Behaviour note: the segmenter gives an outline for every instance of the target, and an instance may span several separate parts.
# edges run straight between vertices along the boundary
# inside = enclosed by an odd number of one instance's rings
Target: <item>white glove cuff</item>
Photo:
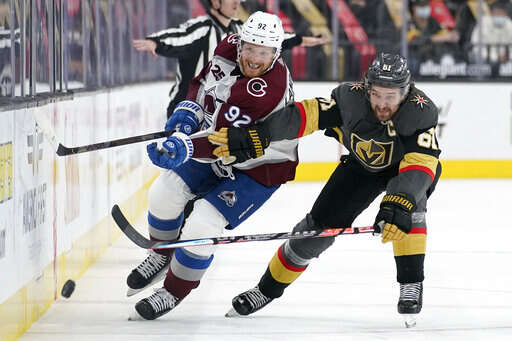
[[[175,133],[171,135],[178,138],[184,143],[186,150],[186,156],[184,160],[184,162],[188,161],[193,155],[194,151],[194,146],[191,138],[187,135],[183,133],[179,132],[175,132]]]
[[[190,112],[195,115],[199,122],[199,123],[203,121],[204,117],[204,112],[202,106],[196,102],[191,100],[184,100],[180,102],[179,102],[175,108],[174,107],[174,111],[181,110],[185,110]]]

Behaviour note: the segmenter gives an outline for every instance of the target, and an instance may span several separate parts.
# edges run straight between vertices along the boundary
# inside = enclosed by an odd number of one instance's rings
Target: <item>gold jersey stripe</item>
[[[408,234],[404,239],[397,241],[393,241],[393,246],[394,256],[401,256],[421,254],[425,254],[426,250],[426,234]]]
[[[286,268],[279,258],[278,251],[274,255],[269,264],[269,269],[273,279],[281,283],[287,284],[291,283],[299,277],[304,271],[294,271],[290,269]]]
[[[318,123],[319,125],[319,112],[318,107],[319,105],[317,99],[307,99],[309,100],[304,100],[300,102],[303,106],[305,111],[306,119],[306,125],[302,136],[308,135],[318,130],[319,130]]]
[[[332,128],[336,133],[338,135],[338,139],[339,143],[343,144],[343,133],[340,128],[336,127]]]
[[[428,168],[433,174],[435,177],[437,166],[439,160],[435,157],[427,154],[412,152],[413,153],[408,153],[404,155],[404,157],[400,163],[399,169],[403,169],[412,166],[420,166]]]

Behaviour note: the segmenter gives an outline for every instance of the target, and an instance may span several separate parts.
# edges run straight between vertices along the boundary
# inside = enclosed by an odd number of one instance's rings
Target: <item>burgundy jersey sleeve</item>
[[[213,54],[228,60],[235,61],[236,63],[237,57],[237,47],[238,41],[240,37],[239,34],[231,34],[221,41],[217,46]]]

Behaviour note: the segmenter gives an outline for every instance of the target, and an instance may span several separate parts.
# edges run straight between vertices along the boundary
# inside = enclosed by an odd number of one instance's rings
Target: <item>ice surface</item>
[[[154,321],[127,321],[128,314],[138,300],[152,293],[150,289],[130,298],[126,298],[126,277],[134,266],[146,256],[144,250],[137,248],[123,236],[76,283],[76,290],[70,299],[60,299],[22,336],[21,340],[77,340],[81,341],[122,340],[275,340],[512,340],[512,238],[511,207],[512,180],[441,180],[429,203],[427,255],[425,265],[424,304],[415,328],[405,329],[403,318],[395,311],[399,290],[396,280],[391,244],[383,245],[372,235],[340,236],[335,244],[311,264],[308,270],[277,300],[253,315],[243,318],[225,318],[224,314],[229,310],[232,297],[256,284],[281,241],[241,243],[219,246],[213,262],[200,287],[192,292],[175,310]],[[245,223],[228,234],[246,234],[288,231],[306,214],[322,187],[322,183],[284,185],[265,206]],[[377,208],[376,202],[356,220],[355,226],[372,224]],[[144,219],[137,223],[143,231]]]

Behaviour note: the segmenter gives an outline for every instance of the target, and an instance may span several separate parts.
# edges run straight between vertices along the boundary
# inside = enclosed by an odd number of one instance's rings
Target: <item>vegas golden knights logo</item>
[[[351,138],[351,146],[352,150],[357,157],[365,164],[369,167],[375,169],[379,169],[387,167],[391,162],[391,158],[393,150],[393,142],[382,142],[376,141],[372,139],[368,141],[361,138],[357,134],[352,133]]]

